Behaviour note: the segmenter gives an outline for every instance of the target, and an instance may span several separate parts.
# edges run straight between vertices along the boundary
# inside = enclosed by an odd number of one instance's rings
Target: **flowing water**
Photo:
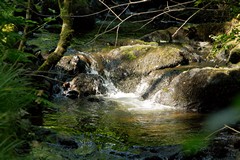
[[[154,103],[154,95],[145,101],[140,95],[150,86],[143,79],[137,87],[135,93],[123,93],[115,87],[109,78],[109,73],[105,71],[104,85],[108,89],[108,93],[104,95],[99,95],[91,96],[79,99],[70,99],[61,95],[56,96],[54,103],[58,104],[58,111],[54,113],[45,114],[44,121],[44,128],[54,131],[54,135],[47,135],[47,142],[39,146],[33,148],[33,153],[38,157],[44,157],[42,153],[46,151],[45,155],[49,155],[55,159],[61,157],[61,159],[138,159],[143,159],[153,155],[169,157],[179,153],[179,145],[188,139],[199,134],[203,124],[204,115],[196,113],[187,113],[170,106]],[[94,68],[89,68],[89,74],[99,74]],[[54,136],[57,133],[57,137]]]
[[[67,98],[61,97],[55,99],[55,103],[61,105],[59,113],[47,115],[45,119],[45,126],[63,132],[67,132],[77,134],[90,134],[95,136],[95,141],[100,139],[101,143],[124,143],[127,145],[152,146],[168,145],[179,144],[183,143],[186,139],[191,137],[198,133],[202,126],[203,115],[196,113],[188,113],[177,110],[173,107],[154,103],[154,99],[144,100],[139,96],[148,86],[144,81],[140,84],[138,86],[135,93],[124,93],[115,88],[114,86],[108,78],[105,79],[105,85],[108,89],[108,94],[106,95],[92,96],[84,99],[72,100]],[[88,72],[92,74],[97,74],[97,71],[93,70]],[[108,74],[106,71],[106,78]]]
[[[201,128],[202,115],[195,113],[187,113],[173,109],[172,107],[155,104],[150,101],[142,101],[134,94],[121,94],[110,97],[93,97],[86,100],[81,100],[75,101],[67,99],[63,99],[55,101],[62,106],[61,111],[55,115],[54,114],[47,117],[45,125],[48,126],[69,130],[70,127],[73,130],[81,132],[101,134],[106,135],[109,131],[110,136],[114,135],[116,139],[131,145],[152,146],[175,144],[180,144],[184,142],[184,140],[193,136],[199,132]]]

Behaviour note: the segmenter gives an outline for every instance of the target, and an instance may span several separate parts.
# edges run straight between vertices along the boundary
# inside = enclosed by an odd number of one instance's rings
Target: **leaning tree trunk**
[[[63,20],[62,27],[60,35],[60,38],[56,48],[48,57],[44,63],[39,67],[38,71],[48,71],[51,67],[56,65],[61,58],[62,58],[68,47],[72,38],[72,34],[73,32],[72,27],[71,10],[72,0],[63,0],[63,3],[62,0],[58,0],[59,5],[61,14],[61,19]]]

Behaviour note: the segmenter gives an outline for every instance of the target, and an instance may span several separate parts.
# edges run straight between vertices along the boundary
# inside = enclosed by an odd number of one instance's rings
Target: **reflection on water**
[[[92,98],[88,100],[83,100],[73,101],[69,99],[56,100],[56,102],[62,106],[59,113],[48,115],[45,118],[45,126],[66,132],[68,130],[75,133],[95,133],[99,135],[104,135],[111,136],[122,142],[132,145],[151,146],[156,146],[170,144],[178,144],[183,142],[187,138],[193,136],[193,134],[198,133],[201,127],[202,115],[195,113],[186,113],[181,111],[177,111],[170,107],[157,104],[153,104],[137,100],[129,95],[130,98],[123,97],[101,98]],[[135,102],[139,103],[137,106]]]

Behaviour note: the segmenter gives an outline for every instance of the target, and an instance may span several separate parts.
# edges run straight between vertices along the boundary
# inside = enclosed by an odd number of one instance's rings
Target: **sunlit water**
[[[203,115],[196,113],[187,113],[183,111],[177,110],[173,107],[155,103],[153,99],[143,100],[140,95],[147,89],[148,85],[146,81],[142,80],[140,84],[136,88],[135,93],[124,93],[118,90],[108,78],[107,78],[104,85],[108,88],[108,94],[104,96],[93,97],[75,100],[72,100],[65,97],[60,97],[55,99],[55,103],[61,105],[59,113],[47,115],[45,119],[45,126],[48,127],[65,132],[70,131],[70,132],[82,134],[89,133],[102,137],[108,137],[103,140],[107,143],[113,139],[117,142],[123,142],[129,145],[154,146],[173,144],[182,144],[186,139],[191,137],[198,133],[202,126]],[[95,70],[91,69],[91,73],[99,74]],[[106,77],[108,77],[109,72],[105,72]]]
[[[150,101],[144,101],[134,94],[129,94],[119,93],[109,97],[91,98],[88,100],[78,100],[78,101],[67,99],[60,99],[55,102],[62,106],[59,112],[55,115],[53,114],[48,116],[45,120],[45,125],[60,129],[58,128],[74,131],[72,132],[87,133],[105,134],[110,134],[111,138],[118,140],[127,144],[146,146],[155,146],[173,144],[182,144],[186,139],[191,137],[198,133],[201,127],[202,115],[195,113],[186,113],[182,111],[176,111],[173,107],[156,104]],[[107,144],[108,139],[106,139]]]
[[[101,141],[101,143],[123,143],[127,145],[154,146],[178,144],[183,143],[186,139],[191,137],[198,133],[202,126],[203,115],[196,113],[187,113],[183,111],[177,110],[173,107],[164,105],[158,103],[154,103],[154,96],[146,100],[143,100],[140,95],[146,91],[149,86],[148,81],[144,79],[141,80],[134,93],[123,93],[114,86],[110,79],[110,73],[104,70],[104,84],[108,91],[107,95],[74,100],[69,99],[61,96],[55,99],[55,103],[59,105],[60,111],[55,114],[46,115],[45,120],[45,127],[49,127],[64,133],[78,135],[83,134],[92,135],[96,141]],[[89,74],[98,74],[97,69],[97,63],[89,68]]]

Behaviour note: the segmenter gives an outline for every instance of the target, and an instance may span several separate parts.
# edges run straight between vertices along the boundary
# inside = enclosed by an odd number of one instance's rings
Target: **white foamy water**
[[[108,81],[107,83],[110,89],[108,94],[106,98],[112,100],[122,103],[128,111],[144,111],[163,110],[161,111],[170,110],[174,110],[174,107],[169,106],[160,104],[159,103],[155,103],[153,99],[144,100],[140,95],[148,88],[148,83],[144,82],[146,81],[141,81],[141,82],[136,88],[136,92],[134,93],[125,93],[117,89],[113,84],[113,83]]]
[[[124,108],[128,110],[129,111],[146,111],[163,110],[161,111],[170,110],[174,110],[174,107],[164,105],[157,103],[154,102],[154,99],[151,99],[145,100],[140,96],[149,88],[149,84],[146,79],[142,79],[138,86],[137,84],[136,91],[133,93],[125,93],[116,88],[109,77],[110,77],[110,73],[108,71],[104,70],[104,77],[101,76],[104,82],[103,83],[105,84],[103,84],[108,90],[108,92],[105,98],[108,99],[119,102],[119,103],[123,104]],[[95,74],[99,75],[97,69],[96,71],[97,66],[97,62],[89,55],[85,54],[83,54],[87,56],[91,59],[93,63],[89,68],[89,74]]]
[[[152,102],[154,101],[148,100],[144,100],[138,95],[134,93],[130,93],[118,92],[116,94],[112,94],[108,95],[107,99],[113,100],[121,103],[124,104],[125,108],[129,111],[148,111],[159,110],[163,111],[170,110],[174,110],[174,107],[164,105],[157,103]]]

